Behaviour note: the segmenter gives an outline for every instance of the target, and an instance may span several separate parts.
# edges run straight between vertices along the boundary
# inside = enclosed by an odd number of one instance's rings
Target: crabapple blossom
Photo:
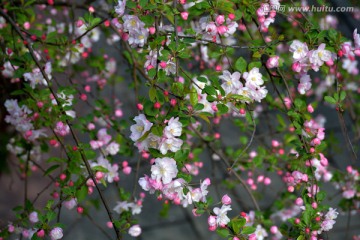
[[[289,51],[293,53],[293,58],[296,60],[300,60],[306,57],[307,54],[309,50],[308,51],[308,47],[306,43],[303,43],[298,40],[294,40],[290,46]]]
[[[157,158],[155,159],[155,163],[151,168],[151,177],[156,180],[159,181],[161,180],[163,184],[167,184],[171,182],[173,178],[177,176],[178,171],[176,163],[174,159],[166,157],[162,158]]]
[[[231,74],[229,71],[225,70],[222,75],[219,76],[219,80],[220,78],[223,82],[221,86],[224,90],[226,94],[232,93],[236,93],[236,90],[242,85],[240,81],[239,82],[241,75],[239,72],[235,72]]]
[[[215,207],[213,210],[213,211],[216,215],[216,224],[219,226],[224,226],[230,222],[230,220],[227,215],[227,212],[232,210],[231,206],[229,205],[222,205],[222,207],[221,208]]]
[[[134,118],[134,121],[137,123],[130,127],[131,133],[130,137],[133,142],[134,140],[134,142],[138,140],[148,131],[149,131],[153,124],[147,120],[144,114],[140,114]]]
[[[52,240],[57,240],[62,238],[63,236],[63,232],[62,228],[58,227],[53,228],[50,232],[50,234],[49,234]]]
[[[142,231],[139,225],[134,225],[130,227],[128,232],[130,236],[131,235],[133,237],[138,237],[141,233]]]
[[[179,117],[175,118],[173,117],[168,121],[167,125],[164,129],[164,136],[168,138],[178,137],[181,136],[182,130],[182,125],[180,121],[179,123]]]
[[[126,5],[126,0],[118,0],[118,5],[115,6],[115,11],[118,15],[120,17],[124,14]]]
[[[177,152],[181,147],[184,141],[178,138],[165,138],[161,141],[159,149],[162,154],[166,154],[169,151],[173,152]]]

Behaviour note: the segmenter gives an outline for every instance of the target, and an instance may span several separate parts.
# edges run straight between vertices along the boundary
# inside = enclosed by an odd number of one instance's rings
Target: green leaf
[[[237,70],[242,73],[246,71],[247,64],[246,60],[242,57],[241,57],[237,59],[234,66],[236,70]]]
[[[255,67],[260,68],[262,65],[260,61],[257,61],[249,63],[248,69],[250,70]]]
[[[205,93],[209,95],[217,95],[217,93],[214,87],[212,86],[206,85],[202,91],[202,93]]]
[[[106,173],[110,171],[106,168],[102,166],[95,166],[91,168],[95,171],[97,171],[101,172]]]
[[[297,240],[304,240],[305,238],[305,236],[303,235],[299,235],[301,236],[298,236]]]
[[[242,234],[248,234],[246,235],[254,233],[256,229],[255,227],[249,226],[248,227],[244,227],[242,231]]]
[[[149,97],[152,102],[154,102],[156,97],[156,88],[155,87],[151,87],[149,91]]]
[[[82,202],[87,196],[88,194],[88,190],[86,186],[85,185],[81,187],[80,190],[79,189],[76,193],[76,197],[78,202]]]
[[[343,101],[346,97],[346,92],[344,91],[343,90],[340,94],[340,101]]]
[[[216,232],[217,232],[218,235],[224,238],[228,237],[229,233],[229,230],[226,228],[217,228]]]
[[[195,92],[194,88],[190,93],[190,102],[192,106],[193,106],[197,105],[198,101],[198,94],[196,90]]]
[[[150,69],[148,72],[148,76],[153,79],[155,77],[156,73],[156,69],[154,68]]]
[[[336,104],[336,101],[333,97],[329,96],[325,96],[324,99],[325,101],[331,104]]]
[[[48,175],[55,170],[61,166],[57,164],[58,165],[54,165],[49,168],[45,171],[44,176],[47,176]]]
[[[222,115],[223,114],[227,113],[229,110],[229,108],[224,104],[217,104],[218,112],[218,113]]]

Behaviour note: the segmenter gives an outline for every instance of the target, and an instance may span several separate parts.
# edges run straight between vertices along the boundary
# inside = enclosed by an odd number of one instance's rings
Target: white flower
[[[164,135],[168,138],[177,137],[181,136],[182,130],[182,124],[183,123],[179,122],[179,117],[175,118],[173,117],[167,122],[168,126],[165,127],[164,131]]]
[[[76,206],[77,206],[77,202],[76,198],[71,198],[70,200],[66,201],[64,201],[64,205],[67,209],[71,210],[72,209]]]
[[[318,71],[318,67],[323,65],[323,64],[331,59],[331,52],[327,50],[325,50],[325,46],[326,46],[323,42],[318,48],[317,50],[312,51],[312,53],[309,58],[310,63],[314,64],[313,65],[313,69],[316,71]]]
[[[131,205],[134,203],[130,203],[126,201],[117,201],[117,205],[113,208],[113,212],[114,211],[119,214],[120,214],[125,211],[129,211],[129,208],[133,206]]]
[[[35,211],[34,211],[29,214],[29,218],[30,222],[35,223],[39,221],[38,217],[38,213]]]
[[[107,146],[105,150],[106,152],[107,153],[111,155],[116,155],[119,151],[119,149],[120,145],[114,142],[111,143]]]
[[[308,52],[308,48],[306,44],[307,43],[303,43],[298,40],[294,40],[290,46],[289,52],[293,52],[293,57],[295,60],[299,60],[305,58]]]
[[[6,61],[8,62],[5,62],[3,66],[2,75],[7,78],[12,78],[14,74],[14,72],[17,67],[13,67],[11,63],[9,62],[11,61]]]
[[[133,237],[138,237],[141,233],[142,230],[141,229],[139,225],[134,225],[130,227],[128,232],[130,236],[131,235]]]
[[[169,151],[173,152],[177,152],[181,147],[183,143],[183,140],[176,138],[166,138],[161,142],[159,150],[162,154],[166,154]]]
[[[124,14],[126,5],[126,0],[120,1],[122,0],[118,0],[118,4],[119,5],[115,6],[115,11],[119,16],[120,17]]]
[[[246,81],[246,87],[249,87],[251,85],[259,86],[263,84],[264,82],[262,78],[262,74],[259,72],[259,68],[255,67],[254,68],[249,71],[251,72],[245,72],[243,75],[243,77]]]
[[[336,209],[330,208],[326,215],[325,214],[325,219],[329,220],[333,220],[336,219],[339,213],[335,211],[337,210]]]
[[[215,207],[213,210],[213,212],[217,215],[216,220],[217,225],[220,226],[225,226],[228,222],[229,224],[230,220],[227,215],[227,212],[231,210],[232,210],[230,205],[222,205],[222,207],[221,208]]]
[[[125,15],[121,18],[124,20],[124,24],[123,25],[125,30],[130,32],[141,28],[144,28],[145,25],[137,16],[133,15]]]
[[[62,238],[63,236],[63,232],[62,228],[58,227],[56,227],[52,229],[50,233],[50,236],[52,240],[57,240]]]
[[[148,32],[146,29],[142,28],[140,29],[136,29],[129,32],[129,37],[128,41],[132,48],[137,46],[142,48],[147,40],[148,36]]]
[[[145,151],[143,150],[148,151],[149,148],[158,149],[159,145],[160,145],[161,139],[160,137],[155,135],[151,133],[150,133],[146,139],[144,141],[135,143],[136,147],[137,146],[139,150],[139,152]]]
[[[178,171],[177,167],[176,162],[174,159],[166,157],[162,158],[157,158],[155,159],[155,163],[151,168],[151,178],[155,179],[158,181],[162,180],[163,184],[167,184],[171,182],[173,178],[177,176]]]
[[[268,234],[264,228],[259,224],[259,226],[258,224],[255,231],[256,239],[259,240],[263,240],[266,236],[267,238]]]
[[[153,124],[147,120],[144,114],[140,114],[134,118],[134,121],[137,123],[130,127],[131,133],[130,137],[134,142],[141,138],[147,131],[149,131]]]
[[[132,215],[140,214],[142,209],[142,205],[141,204],[131,203],[131,204],[130,206]]]
[[[225,70],[224,72],[223,70],[223,75],[220,75],[219,78],[224,81],[223,82],[221,86],[224,90],[226,94],[233,93],[235,93],[238,88],[242,85],[239,80],[241,75],[239,72],[234,72],[232,75],[229,71]]]
[[[355,46],[355,49],[360,48],[360,34],[357,33],[357,29],[355,29],[353,33],[354,42]]]
[[[95,163],[91,163],[91,167],[100,166],[105,168],[109,171],[104,174],[104,178],[110,183],[112,183],[115,179],[119,178],[118,173],[119,166],[116,164],[111,165],[109,161],[105,158],[102,156],[100,156]]]
[[[310,91],[310,89],[312,85],[310,76],[306,74],[305,74],[301,76],[300,81],[300,82],[297,89],[300,94],[305,94],[309,89]]]

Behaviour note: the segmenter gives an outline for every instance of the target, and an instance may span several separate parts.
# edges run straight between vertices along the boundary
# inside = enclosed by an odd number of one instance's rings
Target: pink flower
[[[181,12],[180,14],[183,20],[187,20],[188,18],[189,13],[185,11],[186,12]]]
[[[54,132],[61,136],[65,136],[69,134],[70,133],[70,129],[68,125],[64,123],[59,121],[59,122],[56,123],[56,128],[55,126]]]
[[[266,65],[267,67],[271,69],[271,68],[275,68],[279,66],[279,56],[275,56],[271,57],[267,60]]]
[[[225,205],[230,205],[231,203],[231,198],[226,194],[222,197],[221,202]]]
[[[130,236],[131,235],[133,237],[138,237],[141,233],[142,231],[139,225],[134,225],[130,227],[128,232]]]
[[[52,229],[49,235],[50,235],[51,239],[53,240],[57,240],[62,238],[63,236],[63,232],[62,228],[58,227],[56,227]]]

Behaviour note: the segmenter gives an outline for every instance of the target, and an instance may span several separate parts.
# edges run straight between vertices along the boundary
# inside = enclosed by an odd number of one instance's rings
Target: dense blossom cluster
[[[349,164],[344,172],[332,163],[332,150],[331,130],[325,128],[326,119],[320,115],[314,119],[314,108],[331,106],[336,110],[350,153],[357,159],[344,119],[348,117],[356,124],[359,110],[356,103],[360,89],[358,82],[360,49],[360,35],[355,28],[350,41],[334,30],[339,22],[336,16],[327,14],[318,18],[311,14],[293,12],[286,15],[288,23],[276,18],[280,7],[294,6],[310,7],[306,1],[279,4],[280,0],[246,1],[206,1],[202,0],[148,1],[117,0],[114,7],[102,1],[88,6],[48,0],[41,4],[30,1],[15,7],[12,3],[3,4],[0,10],[1,56],[1,74],[16,91],[3,102],[7,112],[4,120],[19,134],[9,139],[5,149],[19,159],[13,164],[26,186],[24,205],[16,208],[16,219],[0,230],[0,240],[17,235],[25,239],[63,239],[65,230],[59,221],[61,206],[90,218],[91,209],[100,203],[105,206],[109,219],[105,226],[113,229],[118,239],[123,232],[138,238],[144,231],[135,219],[143,210],[146,194],[155,195],[159,201],[164,201],[164,213],[170,204],[191,208],[194,218],[206,214],[208,229],[232,240],[293,239],[322,239],[334,226],[340,213],[358,214],[360,205],[359,170]],[[43,177],[50,180],[50,184],[33,199],[27,191],[30,176],[40,171]],[[326,194],[323,184],[332,181],[341,196],[338,209],[323,204]],[[240,185],[247,193],[251,201],[244,201],[242,195],[236,198],[239,209],[249,211],[235,214],[235,201],[227,194],[220,195],[220,191],[231,190],[235,195]],[[259,193],[265,194],[269,185],[276,196],[258,207]],[[115,186],[119,198],[114,202],[104,197],[103,191]],[[41,194],[50,192],[51,198],[43,208],[36,201]],[[128,85],[135,93],[134,98],[117,92],[122,85]],[[129,77],[116,76],[124,62],[128,63]],[[124,184],[132,173],[136,183],[131,193]],[[120,52],[97,49],[104,43]],[[147,173],[139,178],[139,167],[145,165]],[[137,116],[126,117],[125,114],[137,108]],[[216,197],[211,193],[212,181],[216,183]],[[360,10],[355,8],[354,19],[360,19]],[[129,101],[134,101],[129,105],[132,110],[122,108]],[[354,137],[359,136],[359,129],[354,127]],[[292,32],[288,26],[302,31]],[[136,192],[138,184],[143,192]],[[224,130],[224,125],[229,126],[230,131]],[[27,16],[37,13],[37,18]],[[52,153],[60,156],[49,157]],[[290,79],[296,79],[295,85]]]

